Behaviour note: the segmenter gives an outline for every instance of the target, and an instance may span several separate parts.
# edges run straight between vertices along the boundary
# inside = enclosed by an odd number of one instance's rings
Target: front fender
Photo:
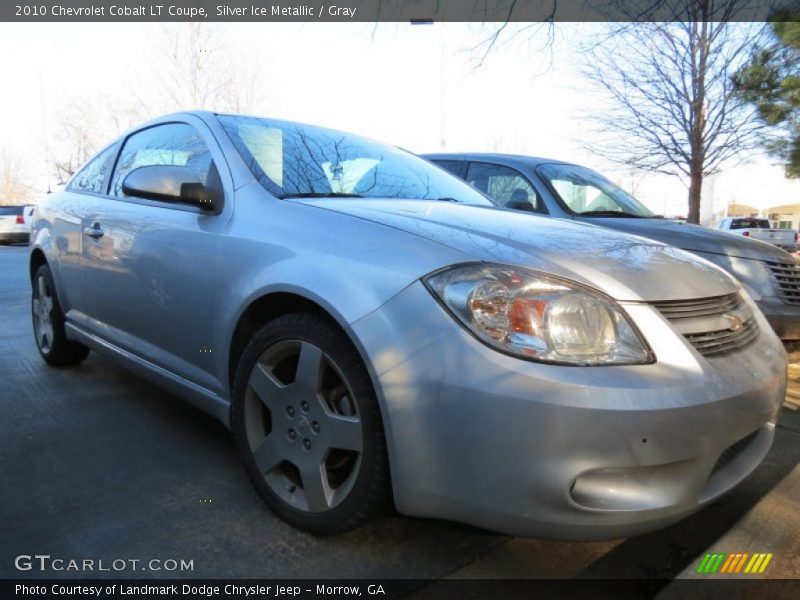
[[[59,249],[57,244],[58,238],[53,234],[51,221],[47,219],[48,211],[37,208],[36,217],[30,233],[28,268],[32,279],[34,272],[33,267],[38,255],[42,254],[52,273],[59,301],[65,314],[73,304],[73,297],[77,291],[73,291],[67,288],[61,275],[61,255],[69,255],[68,249],[64,243],[63,248]],[[79,260],[79,255],[76,255],[76,267]]]
[[[307,205],[270,199],[263,193],[236,198],[236,211],[225,240],[220,258],[220,279],[217,300],[219,329],[216,333],[217,347],[229,349],[238,323],[249,306],[269,294],[282,293],[294,294],[321,306],[349,335],[359,349],[360,343],[350,324],[378,309],[394,296],[426,274],[448,265],[467,260],[463,253],[397,229]],[[230,381],[228,359],[220,353],[218,365],[221,381]]]

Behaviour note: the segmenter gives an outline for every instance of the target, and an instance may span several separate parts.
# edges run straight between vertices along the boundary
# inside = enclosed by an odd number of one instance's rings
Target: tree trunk
[[[690,148],[691,148],[688,223],[699,224],[700,218],[700,208],[704,170],[706,155],[706,147],[704,137],[706,126],[706,74],[709,48],[708,25],[706,18],[709,8],[709,0],[702,0],[701,5],[703,20],[699,23],[691,24],[692,38],[691,43],[692,77],[692,102]]]
[[[701,201],[703,177],[702,172],[692,172],[690,179],[688,205],[689,208],[687,222],[695,224],[699,224],[700,220],[700,205]]]

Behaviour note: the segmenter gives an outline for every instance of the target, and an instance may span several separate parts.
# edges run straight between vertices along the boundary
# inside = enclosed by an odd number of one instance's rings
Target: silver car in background
[[[188,400],[231,427],[252,483],[272,510],[294,526],[320,534],[353,528],[392,504],[403,514],[457,520],[509,533],[573,539],[615,538],[648,531],[684,517],[733,488],[759,464],[770,447],[786,384],[785,351],[748,294],[723,270],[672,247],[604,229],[499,210],[473,188],[411,154],[346,133],[275,120],[199,112],[166,116],[127,133],[91,159],[62,192],[49,195],[38,208],[30,257],[34,335],[44,361],[57,367],[77,363],[93,348]]]
[[[557,218],[571,219],[641,236],[677,247],[697,255],[719,266],[739,280],[762,311],[780,338],[786,341],[800,341],[800,265],[789,252],[770,244],[683,222],[662,218],[654,214],[638,200],[592,169],[552,159],[500,154],[466,153],[462,154],[432,154],[424,157],[471,183],[490,197],[498,205]]]

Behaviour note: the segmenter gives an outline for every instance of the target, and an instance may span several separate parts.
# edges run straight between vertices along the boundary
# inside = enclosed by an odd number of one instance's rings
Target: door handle
[[[94,239],[99,239],[104,235],[104,231],[99,223],[95,222],[89,227],[84,228],[83,233],[88,236]]]

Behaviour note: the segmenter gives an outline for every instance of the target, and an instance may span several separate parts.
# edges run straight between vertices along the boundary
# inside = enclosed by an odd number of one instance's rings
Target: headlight
[[[483,342],[501,351],[534,361],[575,365],[610,365],[651,363],[654,359],[646,344],[616,302],[600,293],[577,283],[526,269],[485,263],[458,265],[435,273],[425,278],[424,282],[458,320]]]

